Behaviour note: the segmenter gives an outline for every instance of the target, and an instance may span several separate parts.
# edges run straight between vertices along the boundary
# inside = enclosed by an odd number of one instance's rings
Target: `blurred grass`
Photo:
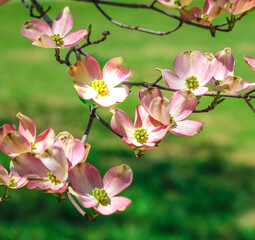
[[[227,99],[213,111],[206,114],[193,114],[189,118],[206,122],[204,129],[197,137],[183,138],[168,134],[158,148],[148,151],[144,158],[135,159],[132,149],[127,148],[119,139],[95,121],[87,142],[93,146],[87,160],[97,167],[103,175],[109,168],[122,163],[130,164],[134,172],[134,183],[122,194],[134,200],[124,213],[106,217],[101,216],[94,222],[86,222],[68,201],[61,205],[51,196],[38,191],[21,190],[12,192],[13,199],[1,205],[0,239],[10,240],[51,239],[163,239],[178,240],[201,239],[255,239],[255,211],[254,196],[255,180],[254,173],[255,157],[254,138],[255,134],[254,115],[243,100]],[[0,8],[1,55],[0,64],[0,77],[1,81],[0,96],[1,107],[0,116],[0,123],[18,124],[15,114],[19,111],[35,120],[38,133],[51,126],[56,133],[67,130],[78,138],[82,138],[89,116],[88,109],[80,102],[73,87],[72,80],[66,72],[66,66],[61,65],[54,60],[54,50],[38,48],[20,34],[21,25],[30,18],[27,10],[18,2],[13,1]],[[107,21],[91,4],[69,1],[43,2],[44,7],[53,6],[49,14],[53,20],[64,6],[69,5],[74,18],[74,29],[86,28],[92,23],[92,39],[99,39],[103,30],[108,30],[112,33],[104,43],[88,47],[86,51],[96,58],[102,67],[111,57],[122,56],[133,71],[132,81],[155,81],[159,75],[155,67],[173,69],[174,58],[182,51],[191,50],[216,53],[226,47],[230,47],[236,61],[235,74],[248,81],[254,82],[254,73],[242,59],[244,54],[255,57],[254,11],[237,23],[233,31],[229,33],[217,33],[213,39],[207,31],[186,25],[178,31],[168,36],[160,37],[118,28]],[[140,24],[144,27],[165,31],[174,27],[178,23],[149,11],[104,7],[116,20],[133,25]],[[135,105],[140,103],[137,98],[138,88],[134,89],[126,101],[118,106],[134,118]],[[107,109],[101,109],[100,113],[108,122],[112,116]],[[8,159],[2,154],[1,164],[8,165]],[[210,98],[203,97],[205,102],[201,107],[209,103]],[[171,93],[165,93],[170,99]]]

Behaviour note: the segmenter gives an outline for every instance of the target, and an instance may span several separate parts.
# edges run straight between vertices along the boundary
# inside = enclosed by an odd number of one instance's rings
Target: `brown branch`
[[[148,33],[150,34],[159,35],[167,35],[177,30],[182,26],[183,22],[180,18],[180,20],[179,25],[173,29],[172,29],[168,31],[163,32],[159,31],[156,31],[139,27],[139,25],[135,26],[131,26],[126,24],[124,24],[113,19],[98,5],[96,1],[94,3],[96,7],[102,14],[104,16],[111,22],[116,25],[122,28],[130,29],[131,30],[135,30]]]
[[[191,21],[186,21],[182,20],[182,18],[171,13],[165,11],[159,8],[155,7],[155,4],[158,2],[155,0],[150,4],[139,4],[123,3],[111,1],[97,0],[77,0],[75,1],[80,1],[94,3],[94,4],[97,8],[109,21],[118,26],[124,28],[132,30],[136,30],[141,31],[147,33],[158,35],[166,35],[171,33],[175,31],[181,27],[183,23],[204,29],[210,30],[212,36],[215,37],[216,30],[217,31],[227,32],[232,31],[234,24],[234,23],[242,18],[246,15],[247,15],[248,11],[241,14],[240,16],[236,17],[234,22],[229,22],[229,21],[213,26],[212,25],[208,26],[202,25],[198,23]],[[179,21],[179,25],[176,28],[166,32],[156,31],[155,31],[148,29],[140,28],[139,25],[135,26],[131,26],[117,21],[111,18],[99,5],[100,4],[109,5],[111,6],[128,8],[143,9],[151,10],[159,13]],[[221,28],[225,26],[229,26],[226,30]]]

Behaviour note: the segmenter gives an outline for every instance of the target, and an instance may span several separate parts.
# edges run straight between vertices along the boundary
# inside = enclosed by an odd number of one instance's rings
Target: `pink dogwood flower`
[[[204,87],[212,77],[216,69],[216,62],[214,56],[211,54],[205,54],[205,57],[200,51],[187,51],[180,54],[175,58],[174,65],[175,73],[170,70],[166,69],[156,69],[161,71],[164,80],[167,86],[176,90],[183,89],[189,90],[193,92],[196,96],[200,96],[208,92],[208,87]]]
[[[234,68],[235,62],[230,48],[225,48],[225,49],[215,54],[215,57],[217,61],[217,69],[211,80],[209,81],[209,85],[211,86],[213,90],[217,91],[221,91],[229,93],[235,93],[251,88],[255,86],[255,83],[251,83],[243,80],[241,77],[235,76],[234,75]]]
[[[136,106],[135,119],[134,125],[124,112],[119,109],[111,109],[113,116],[111,120],[111,127],[114,131],[122,136],[122,139],[125,144],[132,148],[143,150],[150,149],[156,146],[159,141],[164,137],[168,130],[168,126],[165,126],[151,117],[149,115],[142,106]]]
[[[180,8],[188,5],[192,0],[157,0],[159,3],[165,6],[170,7],[175,7]]]
[[[25,37],[33,41],[33,45],[46,48],[68,48],[74,46],[82,40],[87,36],[87,30],[85,29],[77,30],[69,33],[73,25],[73,18],[71,13],[68,7],[64,7],[59,14],[52,24],[52,28],[46,23],[40,20],[34,19],[27,22],[22,26],[21,30],[21,34]]]
[[[233,15],[239,14],[249,10],[255,7],[255,0],[216,0],[216,4],[220,5],[219,6],[227,11]]]
[[[69,132],[63,132],[58,135],[56,140],[53,146],[48,147],[40,156],[35,157],[29,154],[22,154],[14,158],[11,162],[11,169],[12,173],[16,176],[29,178],[36,178],[36,180],[30,180],[27,185],[27,188],[32,189],[40,189],[46,192],[51,193],[57,192],[61,193],[65,192],[68,186],[67,177],[68,179],[68,171],[81,162],[84,161],[85,155],[85,151],[84,144],[79,140],[74,138]]]
[[[211,21],[218,16],[226,10],[222,8],[216,4],[214,0],[206,0],[203,9],[203,13],[201,9],[197,7],[193,7],[189,9],[182,8],[180,11],[181,16],[184,21],[195,21],[203,25],[209,25],[213,22]]]
[[[8,174],[7,170],[0,164],[0,185],[4,185],[8,187],[8,188],[17,189],[22,187],[26,185],[28,181],[26,178],[18,177],[12,175],[12,173]]]
[[[69,187],[69,192],[76,197],[81,205],[85,208],[94,208],[98,212],[103,215],[110,215],[116,212],[120,212],[125,210],[127,206],[131,204],[131,200],[127,198],[120,196],[115,196],[126,188],[131,184],[133,178],[133,174],[131,168],[127,165],[123,164],[119,166],[114,167],[107,171],[102,181],[100,174],[95,167],[88,163],[80,163],[69,172],[69,177],[72,187]]]
[[[244,59],[248,65],[249,65],[251,69],[255,71],[255,59],[246,55],[245,54]]]
[[[0,129],[0,149],[6,154],[11,157],[14,157],[22,153],[26,153],[27,152],[35,154],[40,154],[45,150],[47,146],[53,144],[55,136],[53,129],[48,129],[43,132],[36,137],[36,128],[34,122],[28,117],[18,112],[17,116],[20,120],[19,125],[19,132],[12,126],[8,124],[4,124]]]
[[[129,94],[129,89],[126,87],[115,87],[130,76],[131,72],[124,64],[122,57],[117,57],[112,59],[107,62],[102,72],[98,63],[94,58],[90,56],[86,56],[85,58],[75,63],[75,65],[68,68],[68,72],[72,77],[74,79],[75,87],[80,97],[87,100],[92,99],[98,104],[104,107],[108,107],[114,105],[112,104],[123,102]]]
[[[151,116],[158,121],[164,125],[168,125],[169,131],[175,135],[182,136],[193,136],[199,133],[202,129],[204,123],[202,122],[191,120],[183,120],[193,112],[197,105],[197,99],[191,91],[187,90],[180,90],[174,93],[170,101],[165,100],[165,98],[161,92],[158,88],[155,87],[153,88],[144,89],[139,92],[139,98],[142,105]]]

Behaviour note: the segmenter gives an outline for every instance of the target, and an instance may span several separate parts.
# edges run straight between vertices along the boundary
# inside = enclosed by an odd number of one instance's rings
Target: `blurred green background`
[[[51,195],[36,190],[31,192],[25,188],[17,191],[10,191],[12,199],[0,205],[0,240],[22,240],[113,239],[166,240],[215,239],[244,239],[251,240],[255,239],[255,152],[254,141],[255,133],[254,114],[243,100],[235,99],[228,99],[210,113],[192,114],[189,118],[205,122],[204,130],[198,135],[190,138],[177,137],[171,134],[167,135],[157,148],[146,152],[145,156],[140,159],[136,158],[132,149],[128,148],[121,140],[95,120],[88,139],[92,147],[87,161],[97,167],[103,176],[108,169],[116,165],[124,163],[129,164],[135,173],[132,185],[121,194],[132,199],[132,203],[124,213],[98,217],[95,222],[89,222],[80,215],[68,200],[61,204]],[[81,138],[89,118],[88,108],[80,102],[74,89],[71,78],[67,73],[67,67],[55,61],[53,49],[45,49],[32,46],[31,41],[20,35],[20,29],[23,23],[31,18],[26,8],[17,0],[0,7],[0,54],[0,123],[19,124],[15,114],[20,112],[32,118],[36,124],[38,134],[47,128],[52,128],[58,133],[65,130],[71,132],[76,138]],[[212,38],[208,31],[185,25],[178,31],[170,35],[161,37],[119,28],[107,21],[92,4],[69,1],[42,1],[45,8],[51,5],[50,16],[53,20],[64,6],[69,6],[74,17],[74,30],[85,28],[92,24],[92,40],[98,40],[104,30],[112,32],[105,42],[98,45],[89,46],[85,50],[98,60],[102,67],[110,59],[117,56],[122,56],[132,70],[131,82],[154,81],[160,76],[155,67],[173,69],[174,58],[183,51],[194,50],[216,53],[226,47],[231,47],[236,63],[235,74],[248,81],[255,82],[255,74],[243,60],[244,53],[255,58],[255,15],[254,11],[237,23],[233,31],[229,33],[216,32],[216,38]],[[165,31],[176,26],[177,22],[148,10],[126,9],[102,6],[114,19],[132,25],[138,25],[160,31]],[[134,88],[126,101],[118,106],[134,119],[135,105],[139,104],[137,95],[140,88]],[[100,109],[99,114],[109,123],[111,116],[108,109]],[[206,106],[213,99],[203,96],[201,107]],[[0,162],[8,167],[9,159],[2,154]],[[217,21],[222,22],[227,15],[225,14]],[[166,91],[165,95],[170,98],[171,94]],[[61,51],[61,56],[65,55],[66,50]],[[0,187],[1,195],[4,188]]]

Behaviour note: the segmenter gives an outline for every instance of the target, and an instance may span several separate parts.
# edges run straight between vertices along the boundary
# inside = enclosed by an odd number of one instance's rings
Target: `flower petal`
[[[111,198],[111,200],[110,204],[104,205],[99,204],[99,205],[94,207],[94,209],[100,213],[100,214],[105,215],[110,215],[116,212],[121,212],[125,210],[128,205],[130,205],[132,201],[129,199],[124,197],[118,196],[119,197],[115,197]]]
[[[74,85],[74,87],[81,98],[84,98],[82,99],[88,100],[96,97],[98,93],[98,92],[95,91],[94,88],[90,87],[85,85],[81,87],[77,85]]]
[[[176,92],[175,92],[169,102],[170,113],[172,117],[173,117],[175,121],[179,121],[184,119],[185,118],[191,113],[193,112],[197,105],[197,99],[194,94],[190,91],[186,90],[180,90]]]
[[[163,139],[163,138],[166,134],[169,128],[168,125],[164,125],[157,127],[152,130],[148,133],[149,137],[147,141],[147,143],[155,143],[155,144]]]
[[[35,142],[35,149],[32,151],[41,154],[48,146],[52,145],[55,139],[55,134],[53,129],[47,129],[36,137]]]
[[[19,131],[22,135],[28,139],[28,141],[33,143],[35,142],[36,132],[36,128],[34,122],[28,117],[20,113],[19,112],[16,116],[18,117],[20,121],[19,124]]]
[[[27,184],[27,188],[31,190],[34,189],[42,190],[43,191],[47,193],[62,193],[66,191],[68,187],[68,183],[66,182],[61,182],[57,184],[53,183],[49,180],[30,180]]]
[[[75,83],[81,86],[87,85],[91,85],[91,82],[95,80],[95,79],[100,80],[104,77],[103,76],[100,67],[98,63],[94,58],[90,56],[86,56],[85,58],[78,61],[72,66],[68,68],[68,72],[72,78],[73,78]]]
[[[56,177],[61,181],[63,181],[68,171],[68,162],[66,158],[64,150],[60,147],[54,146],[50,146],[41,154],[41,158],[40,158],[42,162],[54,175]]]
[[[187,52],[183,52],[176,57],[174,61],[174,67],[176,74],[180,77],[178,78],[182,79],[184,82],[186,78],[193,76],[197,77],[200,76],[203,70],[205,59],[204,55],[201,52],[197,51],[185,51]]]
[[[206,87],[200,87],[194,90],[191,91],[197,96],[201,96],[207,93],[209,89]]]
[[[14,127],[8,124],[4,124],[0,129],[0,143],[2,140],[3,136],[11,131],[17,131]]]
[[[21,29],[21,34],[25,37],[33,41],[36,41],[39,37],[40,39],[41,34],[45,34],[49,36],[53,35],[53,33],[49,25],[41,20],[34,19],[27,22],[25,22]]]
[[[17,156],[19,154],[32,151],[31,150],[31,145],[29,141],[22,135],[16,131],[10,131],[10,132],[4,135],[2,139],[1,150],[8,155],[8,156],[13,157]]]
[[[10,178],[8,173],[6,169],[0,164],[0,185],[4,185],[8,186],[10,183]]]
[[[73,18],[71,13],[69,7],[65,7],[65,8],[61,10],[61,11],[53,22],[52,27],[52,31],[53,29],[54,34],[58,34],[61,36],[59,37],[64,37],[71,29],[73,25]]]
[[[133,173],[131,168],[127,165],[125,164],[123,164],[112,168],[108,170],[103,179],[103,185],[105,190],[110,198],[116,195],[122,191],[130,185],[132,181],[133,177]]]
[[[128,137],[131,136],[134,130],[134,126],[130,119],[127,116],[122,110],[115,108],[113,108],[109,111],[113,113],[113,115],[111,121],[111,126],[112,130],[124,137]]]
[[[69,178],[74,190],[80,194],[85,195],[87,194],[92,195],[92,190],[95,188],[103,188],[103,183],[100,175],[98,171],[95,167],[90,164],[85,162],[86,163],[81,163],[77,165],[69,171]]]
[[[39,158],[37,158],[29,154],[23,153],[25,154],[20,154],[20,155],[16,157],[11,160],[10,165],[11,172],[14,176],[30,178],[46,178],[49,176],[47,175],[49,171],[44,165]]]
[[[33,44],[33,45],[45,48],[57,48],[57,47],[53,39],[49,36],[45,34],[41,34],[39,38],[31,44]]]
[[[14,179],[14,185],[10,184],[12,185],[8,187],[12,189],[17,189],[22,187],[26,185],[28,183],[28,179],[26,178],[14,176],[13,177],[11,172],[10,177],[11,175],[12,179]]]
[[[98,200],[97,200],[91,195],[86,194],[86,195],[79,194],[78,192],[74,190],[70,187],[68,189],[70,193],[76,197],[81,205],[86,208],[89,208],[94,207],[98,204]]]
[[[180,121],[176,123],[177,124],[168,130],[175,135],[180,136],[194,136],[198,134],[202,129],[204,123],[202,122],[191,120],[183,120],[185,121]]]
[[[217,68],[214,74],[214,78],[217,80],[223,80],[229,75],[233,75],[235,62],[230,48],[225,48],[225,49],[215,54],[215,57],[217,61]]]
[[[167,86],[174,89],[185,89],[187,87],[185,83],[185,79],[181,79],[177,74],[167,69],[156,69],[162,72],[162,76]]]
[[[251,69],[255,71],[255,59],[246,55],[245,54],[244,59],[246,62],[251,68]]]
[[[62,147],[68,160],[69,165],[69,169],[72,168],[80,162],[82,161],[85,155],[85,150],[84,143],[80,140],[73,137],[70,133],[66,132],[63,132],[59,133],[54,144],[56,146]]]
[[[71,47],[77,44],[82,40],[86,38],[87,34],[88,34],[86,29],[80,29],[82,30],[77,30],[72,32],[65,37],[63,38],[64,44],[59,48],[66,48]]]
[[[95,97],[93,99],[95,102],[101,106],[105,107],[109,107],[115,104],[123,102],[125,100],[129,93],[129,89],[125,87],[117,87],[109,89],[109,91],[108,95],[104,96],[102,96],[99,94]]]
[[[118,85],[123,81],[128,78],[131,74],[131,72],[125,65],[123,58],[119,57],[117,57],[108,61],[104,67],[102,73],[103,71],[103,78],[109,89]]]

